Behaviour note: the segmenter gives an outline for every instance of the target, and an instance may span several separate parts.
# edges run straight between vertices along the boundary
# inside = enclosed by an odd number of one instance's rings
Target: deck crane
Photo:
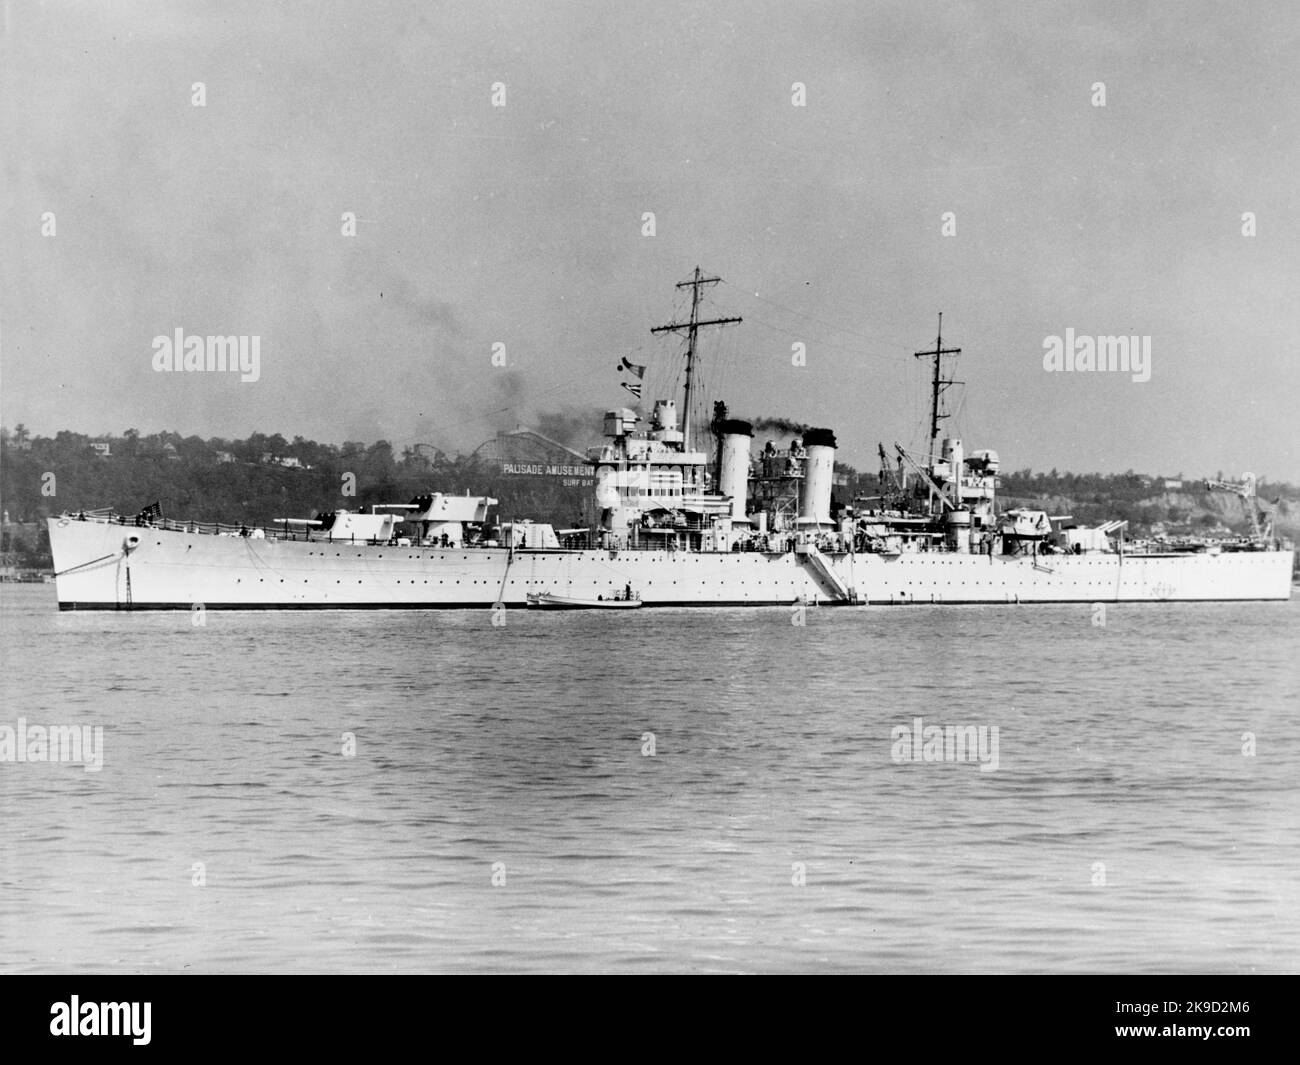
[[[901,445],[895,443],[895,448],[901,461],[905,460],[913,469],[923,483],[927,484],[932,494],[931,498],[938,498],[944,511],[953,509],[957,506],[947,495],[944,490],[905,450]]]
[[[1266,540],[1271,536],[1272,524],[1269,520],[1261,527],[1256,488],[1257,478],[1253,473],[1243,473],[1241,483],[1209,479],[1204,480],[1204,489],[1230,492],[1239,496],[1250,519],[1253,531],[1253,537],[1257,542]]]
[[[906,508],[906,482],[902,460],[899,460],[897,473],[891,470],[883,443],[878,445],[880,464],[879,482],[881,494],[880,498],[885,509],[903,512]]]

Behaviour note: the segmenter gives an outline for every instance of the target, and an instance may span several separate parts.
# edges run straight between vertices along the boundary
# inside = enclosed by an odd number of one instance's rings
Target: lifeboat
[[[546,593],[530,593],[527,598],[528,608],[549,609],[631,609],[640,608],[643,604],[639,598],[584,598]]]

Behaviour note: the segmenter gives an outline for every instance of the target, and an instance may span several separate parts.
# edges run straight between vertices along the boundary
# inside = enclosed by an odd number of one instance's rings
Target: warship
[[[645,416],[625,406],[604,414],[605,443],[591,450],[597,522],[584,529],[560,529],[540,521],[494,521],[492,497],[428,492],[409,501],[251,525],[164,519],[155,507],[131,517],[109,511],[73,511],[48,520],[58,604],[64,611],[512,608],[558,608],[842,606],[1289,600],[1295,551],[1261,521],[1253,477],[1207,485],[1239,494],[1251,519],[1251,535],[1214,542],[1153,542],[1130,539],[1121,520],[1085,527],[1041,510],[997,507],[999,456],[989,448],[967,449],[960,437],[941,437],[944,356],[942,320],[934,349],[915,354],[933,359],[929,452],[918,456],[895,444],[891,457],[881,444],[881,492],[876,496],[835,501],[837,437],[829,428],[808,428],[786,446],[755,448],[753,423],[729,416],[720,402],[706,425],[695,416],[700,330],[738,323],[740,318],[702,318],[702,291],[718,281],[699,270],[677,287],[690,289],[690,316],[651,331],[685,339],[683,399],[658,398]]]

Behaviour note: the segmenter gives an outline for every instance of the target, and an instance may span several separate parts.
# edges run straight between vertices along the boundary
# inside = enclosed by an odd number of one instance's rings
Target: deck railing
[[[396,545],[399,538],[368,538],[352,536],[332,536],[328,530],[299,529],[272,524],[235,524],[159,518],[143,518],[99,511],[66,513],[61,517],[73,521],[84,521],[120,525],[126,528],[141,528],[194,534],[252,538],[265,540],[381,546]],[[453,545],[423,544],[412,541],[402,545],[430,549],[447,549]],[[487,546],[480,543],[454,545],[456,549]]]
[[[409,547],[422,550],[457,550],[509,546],[504,544],[481,541],[457,544],[422,543],[408,537],[372,538],[336,536],[325,530],[270,524],[250,525],[130,516],[103,510],[63,513],[61,519],[194,534],[310,543]],[[675,534],[687,534],[686,539],[698,538],[703,530],[693,526],[636,531],[632,541],[616,545],[603,544],[591,533],[560,536],[560,548],[566,550],[610,550],[624,552],[671,551],[686,553],[702,553],[698,547],[677,544]],[[1227,552],[1291,549],[1279,539],[1261,545],[1245,537],[1215,541],[1177,543],[1165,541],[1133,540],[1125,542],[1125,555],[1172,555],[1204,552],[1214,545]],[[790,541],[771,533],[765,542],[744,544],[738,550],[745,552],[776,553],[792,549]],[[814,541],[822,551],[836,555],[848,550],[848,543],[838,536],[827,536]],[[855,548],[858,553],[873,553],[880,548],[867,537],[859,536]],[[1059,549],[1038,552],[1038,556],[1051,559],[1073,554]],[[943,545],[935,544],[921,553],[951,553]],[[1025,552],[1021,557],[1029,557],[1033,552]]]

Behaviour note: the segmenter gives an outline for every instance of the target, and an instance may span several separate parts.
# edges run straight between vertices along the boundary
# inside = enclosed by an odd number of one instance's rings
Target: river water
[[[0,761],[0,972],[1259,972],[1300,971],[1300,603],[1088,606],[712,610],[593,613],[471,612],[59,614],[51,585],[0,588],[0,733],[35,727],[90,726],[80,761]],[[915,723],[984,729],[985,746],[964,752],[911,744]]]

